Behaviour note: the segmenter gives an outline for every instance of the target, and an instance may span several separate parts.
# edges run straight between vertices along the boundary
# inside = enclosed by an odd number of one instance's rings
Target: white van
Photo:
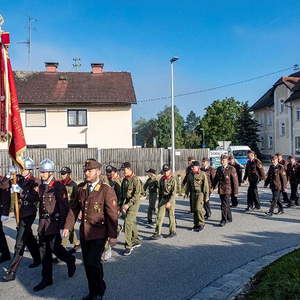
[[[250,149],[251,150],[249,146],[229,146],[228,151],[229,154],[234,156],[234,157],[241,165],[245,166],[248,160],[247,153]]]

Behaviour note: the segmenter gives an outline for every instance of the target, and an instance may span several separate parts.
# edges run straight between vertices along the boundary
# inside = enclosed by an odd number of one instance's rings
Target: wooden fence
[[[133,169],[138,176],[144,175],[146,169],[153,168],[159,171],[164,163],[170,164],[171,158],[171,150],[159,148],[139,148],[117,149],[77,148],[59,148],[55,149],[28,149],[24,155],[24,157],[30,157],[35,161],[37,166],[41,160],[48,158],[54,161],[58,171],[64,166],[69,166],[72,170],[72,175],[74,179],[79,180],[83,179],[83,165],[85,160],[89,158],[94,158],[101,162],[104,166],[111,164],[116,167],[119,168],[123,162],[127,161],[131,162]],[[197,159],[200,160],[209,154],[209,149],[178,149],[176,152],[176,170],[185,170],[188,156],[193,156]],[[11,162],[6,151],[4,150],[0,150],[0,174],[4,174],[6,173]]]

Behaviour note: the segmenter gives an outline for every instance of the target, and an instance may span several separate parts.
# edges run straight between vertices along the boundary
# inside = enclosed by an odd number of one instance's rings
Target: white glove
[[[9,216],[1,216],[1,222],[5,223],[6,222],[9,220]]]
[[[17,184],[12,184],[11,189],[11,193],[21,193],[22,192],[22,188]]]

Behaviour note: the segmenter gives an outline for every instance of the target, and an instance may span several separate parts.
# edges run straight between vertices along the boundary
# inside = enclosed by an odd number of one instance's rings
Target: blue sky
[[[44,70],[44,61],[58,61],[60,71],[72,71],[72,57],[80,57],[82,64],[81,71],[90,71],[90,62],[103,62],[105,70],[116,71],[128,71],[132,73],[137,99],[153,98],[170,95],[169,59],[173,56],[179,56],[180,60],[175,64],[175,93],[179,93],[208,88],[253,77],[285,68],[300,63],[300,41],[299,36],[300,20],[299,16],[300,0],[226,0],[171,1],[141,0],[132,1],[52,0],[1,0],[0,14],[6,19],[4,29],[10,31],[12,43],[10,49],[14,70],[28,70],[25,45],[16,43],[27,39],[26,24],[28,16],[36,18],[34,25],[32,49],[32,61],[30,70]],[[281,76],[291,74],[291,70],[248,83],[204,93],[177,98],[175,102],[184,116],[191,110],[202,116],[204,110],[213,100],[233,96],[242,101],[248,101],[252,104]],[[133,113],[134,121],[140,117],[151,118],[168,104],[167,100],[140,104],[134,107]]]

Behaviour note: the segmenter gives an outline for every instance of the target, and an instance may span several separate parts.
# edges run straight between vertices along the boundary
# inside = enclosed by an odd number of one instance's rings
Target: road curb
[[[248,284],[253,276],[262,269],[284,255],[289,253],[299,248],[299,245],[291,247],[285,248],[278,251],[272,252],[266,255],[251,261],[248,263],[241,266],[211,282],[191,297],[190,300],[222,300],[233,300],[236,296],[240,294],[244,288],[246,284]]]

